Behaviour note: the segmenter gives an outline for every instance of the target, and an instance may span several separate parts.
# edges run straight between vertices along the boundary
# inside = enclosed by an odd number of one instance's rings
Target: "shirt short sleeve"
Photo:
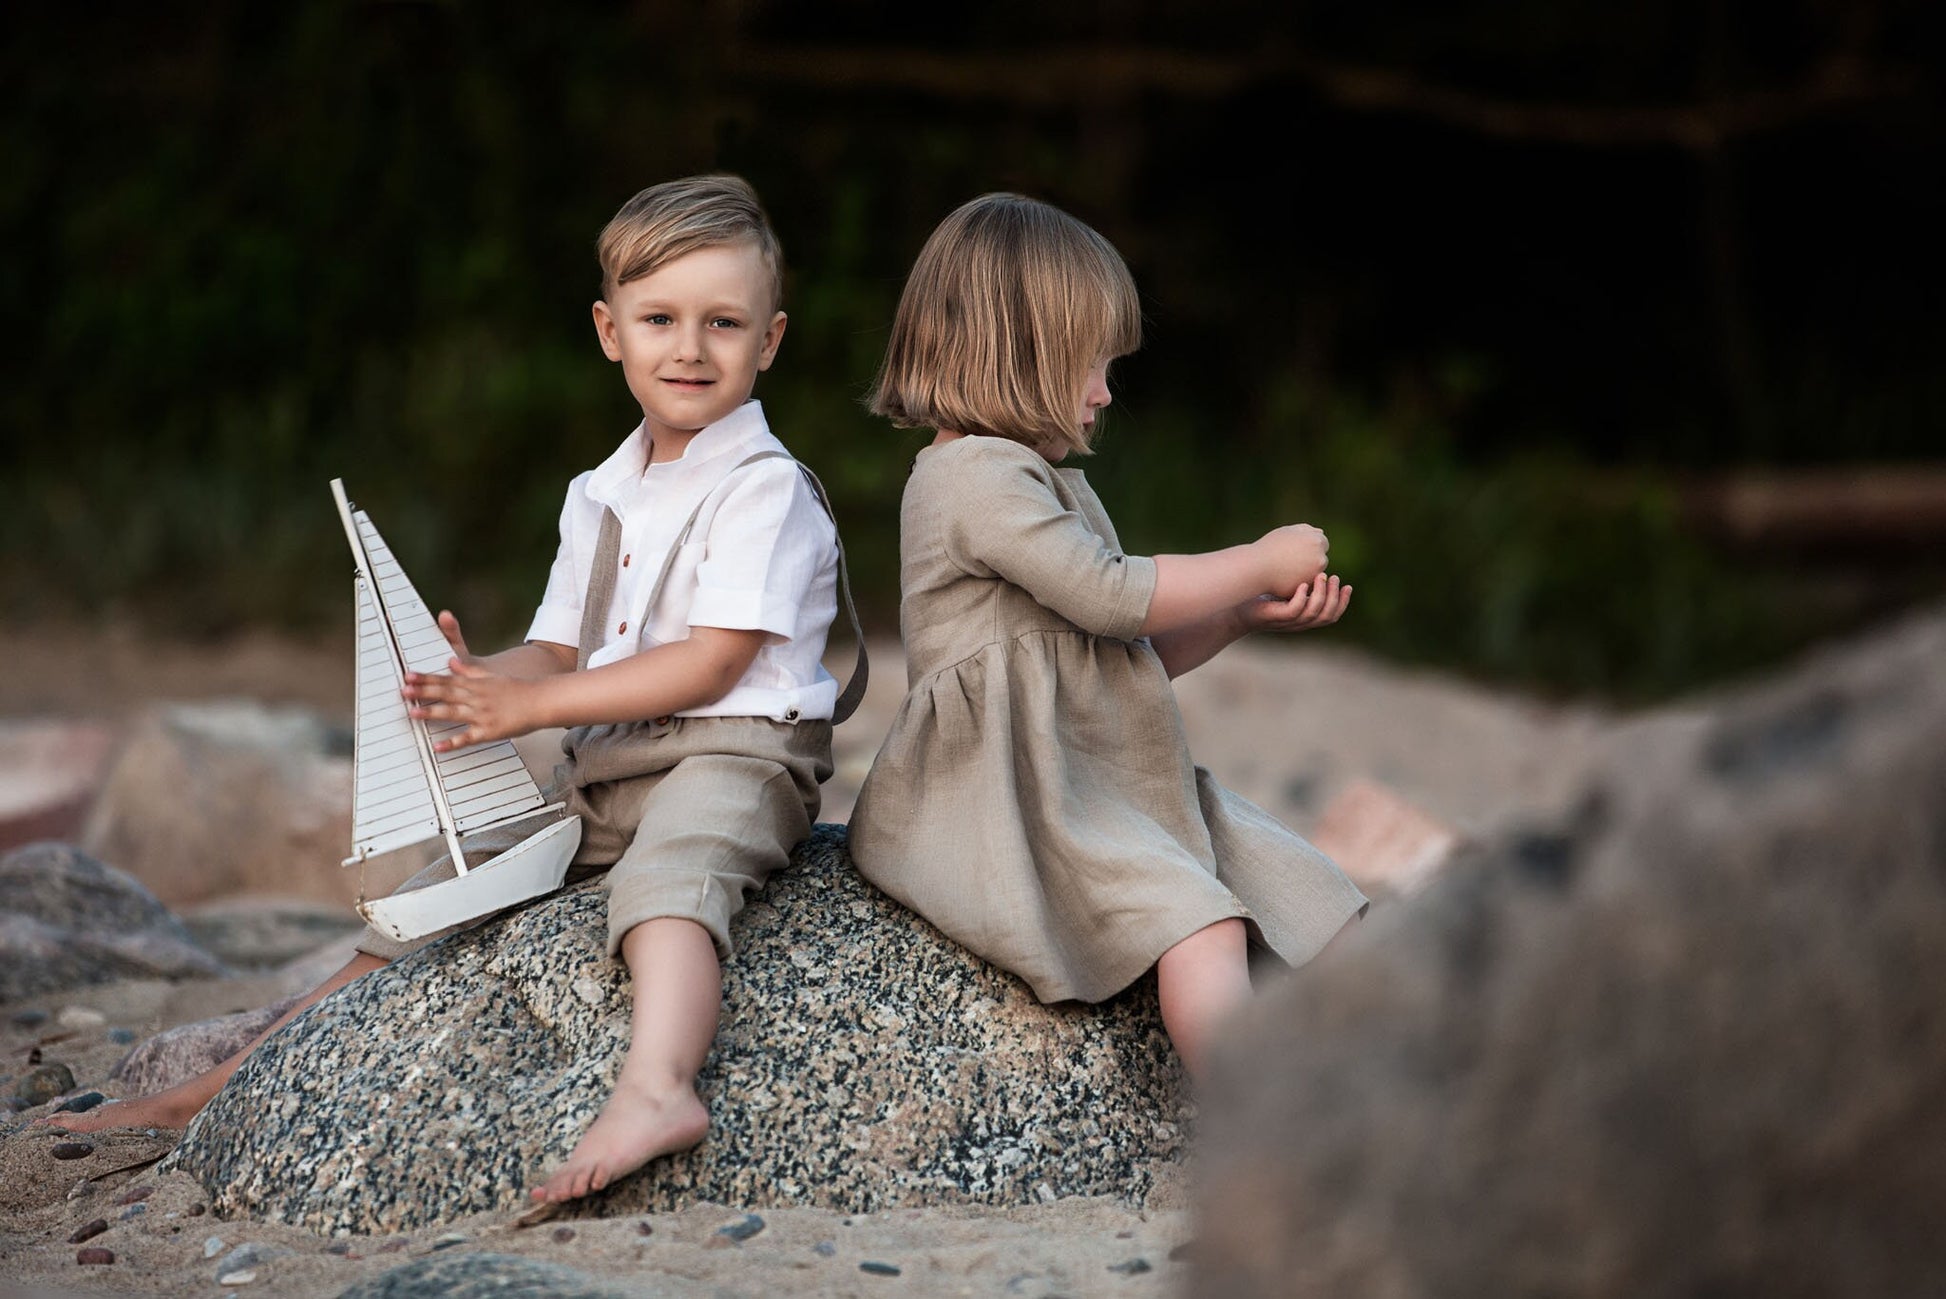
[[[777,458],[750,466],[734,474],[711,518],[688,617],[688,625],[763,631],[776,641],[790,638],[798,629],[801,609],[820,578],[835,570],[837,551],[836,529],[794,461]]]
[[[568,487],[559,523],[560,541],[540,604],[527,634],[527,640],[550,642],[579,648],[586,566],[592,564],[592,556],[578,556],[575,538],[584,513],[603,508],[587,496],[586,487],[588,473],[576,477]]]

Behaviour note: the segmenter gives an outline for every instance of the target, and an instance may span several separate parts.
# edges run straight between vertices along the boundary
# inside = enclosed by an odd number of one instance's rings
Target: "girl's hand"
[[[1348,608],[1353,588],[1340,582],[1336,575],[1320,575],[1315,581],[1299,586],[1290,600],[1281,600],[1271,595],[1260,596],[1239,606],[1239,618],[1246,631],[1296,632],[1326,626],[1336,622]]]
[[[1299,591],[1319,579],[1328,563],[1329,540],[1323,531],[1310,524],[1292,524],[1279,527],[1266,534],[1257,544],[1264,551],[1266,563],[1266,590],[1280,595],[1294,587]]]
[[[535,708],[538,682],[500,675],[485,667],[456,655],[450,662],[451,674],[408,673],[401,693],[407,699],[410,716],[429,722],[461,722],[465,728],[441,735],[433,744],[435,752],[448,752],[472,745],[525,734],[544,724]]]

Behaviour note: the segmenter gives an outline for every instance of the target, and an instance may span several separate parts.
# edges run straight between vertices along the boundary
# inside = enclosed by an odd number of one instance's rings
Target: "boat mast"
[[[353,553],[358,575],[372,596],[391,656],[396,681],[402,688],[406,666],[383,594],[371,571],[369,556],[357,530],[341,480],[333,478],[330,485]],[[466,875],[468,870],[451,810],[423,720],[411,717],[408,709],[407,721],[434,806],[438,829],[446,840],[453,865],[459,877]]]

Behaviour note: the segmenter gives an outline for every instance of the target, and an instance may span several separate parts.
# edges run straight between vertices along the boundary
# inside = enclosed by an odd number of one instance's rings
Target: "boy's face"
[[[700,248],[673,260],[649,274],[624,283],[592,309],[603,353],[622,365],[627,385],[641,406],[647,431],[661,460],[666,449],[679,453],[696,431],[732,413],[751,396],[757,374],[770,366],[785,330],[786,314],[773,310],[771,278],[758,248],[749,242]]]

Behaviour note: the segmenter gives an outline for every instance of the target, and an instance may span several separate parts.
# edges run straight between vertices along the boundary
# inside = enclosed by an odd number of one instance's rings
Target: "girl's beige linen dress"
[[[1105,511],[1079,469],[1055,467],[1030,448],[999,437],[970,436],[919,451],[904,491],[901,519],[901,626],[910,686],[863,784],[849,826],[850,849],[862,875],[977,955],[1024,978],[1041,1001],[1103,1001],[1135,981],[1180,939],[1217,920],[1242,916],[1254,939],[1292,966],[1306,962],[1368,902],[1331,859],[1261,809],[1224,788],[1191,760],[1173,689],[1156,653],[1138,633],[1156,584],[1155,562],[1123,553]]]

